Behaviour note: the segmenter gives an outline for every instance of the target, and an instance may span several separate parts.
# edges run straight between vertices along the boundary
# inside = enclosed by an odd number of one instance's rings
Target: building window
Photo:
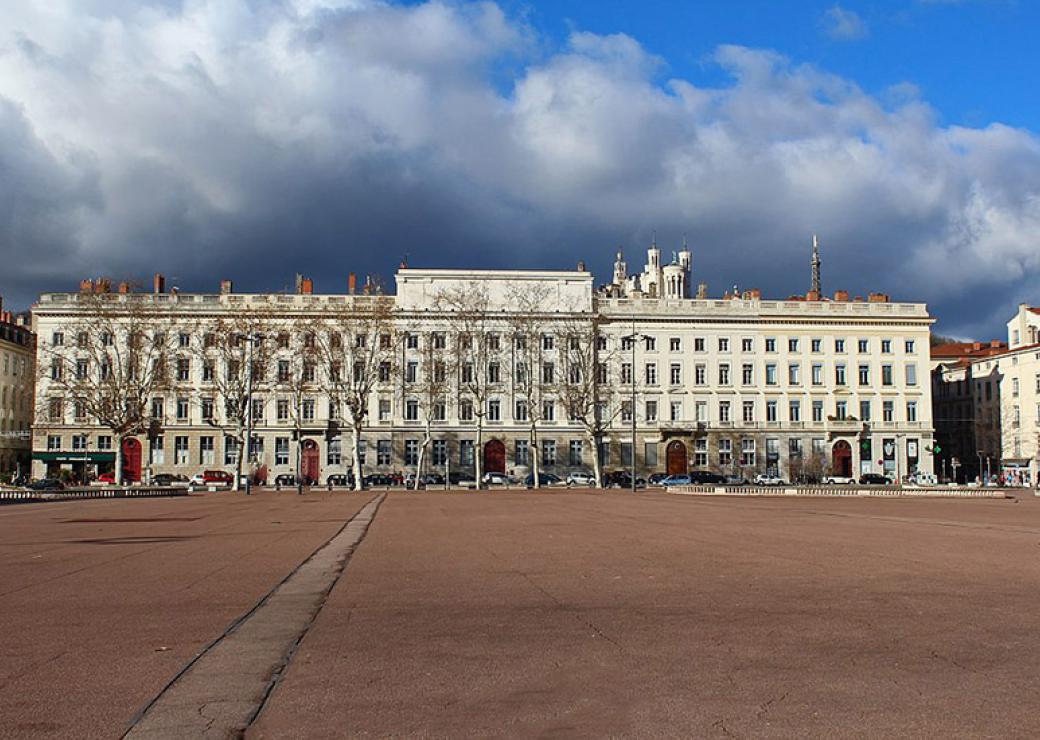
[[[501,421],[501,402],[497,399],[489,399],[487,406],[487,417],[488,421],[493,422]]]
[[[858,353],[864,354],[869,352],[869,339],[858,339]]]
[[[277,466],[287,466],[289,463],[289,447],[290,441],[288,437],[275,437],[275,457],[274,464]]]
[[[84,359],[78,359],[76,362],[75,376],[77,380],[82,380],[86,379],[88,372],[88,361]]]
[[[48,401],[48,420],[54,422],[59,422],[63,420],[63,404],[61,399],[55,398]]]
[[[695,385],[702,386],[706,384],[706,365],[701,363],[695,364],[695,377],[694,379]]]
[[[83,434],[72,435],[72,451],[85,451],[87,448],[87,435]]]
[[[744,423],[750,423],[755,421],[755,402],[752,400],[745,400],[742,405],[743,409],[743,413],[742,418]]]
[[[149,448],[149,465],[164,465],[164,438],[161,434],[150,439]]]
[[[446,337],[445,333],[441,332],[434,332],[432,335],[432,343],[434,349],[442,350],[446,348]]]
[[[658,464],[658,444],[655,442],[644,442],[644,465],[648,468],[655,468]]]
[[[718,368],[719,378],[719,385],[730,385],[730,367],[728,363],[721,363]]]
[[[391,399],[379,399],[378,414],[379,421],[387,421],[391,420],[392,412]]]
[[[419,417],[419,405],[417,399],[407,399],[405,403],[405,421],[418,421]]]
[[[893,382],[892,365],[886,364],[882,366],[882,386],[892,386]]]
[[[658,408],[656,400],[648,400],[645,404],[645,420],[648,422],[653,422],[657,421],[658,415]]]
[[[741,441],[741,465],[745,467],[754,467],[756,464],[756,447],[754,438],[743,438]]]
[[[822,422],[823,420],[824,405],[822,400],[813,400],[812,405],[812,422]]]
[[[766,422],[777,422],[777,401],[773,400],[766,401]]]
[[[905,370],[906,386],[917,386],[916,366],[915,364],[906,364]]]
[[[728,439],[719,439],[718,443],[719,463],[720,467],[727,467],[732,465],[732,440]]]
[[[767,364],[765,369],[766,371],[766,385],[777,385],[777,368],[775,364]]]
[[[772,337],[767,337],[765,340],[765,351],[768,353],[776,353],[776,339]]]
[[[811,352],[818,353],[822,352],[822,339],[817,338],[813,338],[811,341]]]
[[[845,353],[845,339],[835,339],[835,353]]]
[[[448,444],[446,440],[434,440],[433,449],[431,452],[430,464],[442,469],[447,462],[448,456]]]
[[[866,386],[870,384],[870,366],[866,364],[860,364],[858,367],[858,381],[860,386]]]
[[[800,385],[800,365],[797,363],[792,363],[788,365],[788,381],[789,385]]]
[[[472,399],[461,399],[459,405],[459,419],[463,422],[472,422],[474,418],[474,409]]]
[[[915,341],[911,339],[906,339],[904,345],[906,355],[907,354],[913,354],[915,351]]]
[[[407,466],[415,466],[418,462],[419,442],[415,439],[406,439],[404,446],[404,464]]]
[[[514,421],[523,422],[528,420],[528,408],[527,401],[523,399],[516,399],[514,406]]]
[[[669,347],[671,352],[677,352],[681,350],[681,339],[677,337],[672,337],[669,341]]]
[[[433,404],[433,421],[442,422],[446,420],[447,404],[443,399],[436,399]]]
[[[893,422],[894,418],[894,403],[891,401],[883,401],[883,422]]]
[[[497,383],[501,382],[500,366],[498,362],[489,362],[487,368],[487,379],[489,383]]]
[[[367,444],[367,440],[363,439],[359,439],[357,446],[357,455],[359,463],[362,465],[366,464]]]
[[[460,460],[460,465],[465,466],[472,466],[474,463],[474,444],[473,440],[460,440],[459,446]]]
[[[835,367],[835,381],[836,385],[842,386],[846,385],[846,366],[843,364],[837,364]]]
[[[53,346],[64,346],[64,333],[59,331],[60,332],[53,332],[52,335],[52,342],[51,342]]]
[[[823,365],[815,363],[812,366],[812,385],[817,386],[823,385]]]
[[[418,361],[407,361],[405,368],[405,383],[416,383],[418,379]]]
[[[800,413],[801,406],[799,399],[794,399],[789,401],[789,421],[794,422],[801,422]]]
[[[729,352],[729,339],[725,337],[718,337],[718,352]]]
[[[881,342],[881,352],[885,354],[890,354],[892,350],[891,349],[891,339],[883,339]]]
[[[546,351],[550,351],[554,349],[554,336],[545,333],[542,337],[542,349]]]
[[[583,464],[583,440],[575,440],[571,439],[569,443],[569,465],[573,467],[580,466]]]
[[[836,401],[835,408],[835,416],[837,420],[845,420],[847,417],[847,401],[841,400],[843,401]]]
[[[226,435],[224,443],[225,452],[224,457],[224,465],[232,465],[236,464],[239,452],[239,443],[237,439]]]
[[[694,352],[702,352],[706,351],[706,341],[704,337],[696,337],[694,340]]]
[[[742,364],[742,384],[746,386],[752,385],[754,382],[754,368],[753,364]]]
[[[546,362],[542,364],[542,384],[550,384],[554,383],[554,363],[550,362]]]
[[[799,343],[798,338],[788,338],[788,351],[793,353],[798,351]]]
[[[682,401],[678,400],[674,400],[670,402],[670,421],[675,422],[681,421],[682,417]]]
[[[695,405],[696,421],[704,423],[708,422],[708,405],[706,401],[697,401]]]
[[[528,440],[516,440],[514,450],[514,461],[517,466],[529,466],[529,444]]]
[[[632,401],[627,400],[621,402],[621,420],[624,422],[631,422],[633,417]]]
[[[656,363],[645,363],[645,383],[648,385],[657,385],[657,368]]]
[[[545,400],[542,405],[542,421],[551,422],[555,420],[555,402],[552,400]]]
[[[407,349],[419,349],[419,337],[417,334],[409,333],[405,337],[405,345]]]
[[[697,467],[706,467],[708,463],[708,444],[707,439],[702,437],[695,440],[694,445],[694,465]]]
[[[47,450],[52,451],[57,451],[61,450],[61,436],[57,435],[48,435],[47,440]]]
[[[390,381],[391,367],[390,362],[384,361],[380,363],[378,370],[378,380],[382,383],[386,383]]]
[[[382,439],[377,441],[377,453],[376,464],[382,466],[387,466],[392,464],[392,440]]]
[[[553,466],[557,465],[557,450],[556,441],[552,439],[542,439],[542,463],[547,466]]]
[[[101,451],[110,450],[112,449],[112,436],[108,435],[99,435],[97,438],[97,449]]]
[[[152,399],[151,406],[151,417],[154,419],[164,419],[164,399],[156,397]]]
[[[747,337],[741,339],[741,346],[742,352],[746,353],[750,353],[754,351],[754,342],[753,338]]]
[[[727,423],[729,422],[731,418],[730,409],[731,405],[729,401],[719,401],[719,421]]]
[[[338,466],[342,464],[342,440],[340,436],[328,438],[327,445],[327,465],[332,466]]]
[[[278,399],[276,402],[276,417],[278,421],[285,421],[289,419],[289,401],[286,399]]]
[[[177,420],[182,421],[188,420],[189,416],[189,403],[188,398],[177,398],[176,405],[176,416]],[[254,416],[255,414],[255,406],[256,402],[254,400]]]
[[[906,408],[907,422],[917,422],[917,401],[906,401]],[[1015,407],[1015,424],[1018,425],[1019,418],[1019,411],[1018,407]]]
[[[675,386],[679,386],[681,383],[681,365],[677,363],[672,363],[670,366],[670,385]]]
[[[860,408],[860,421],[871,421],[871,403],[869,399],[861,399],[859,404]]]
[[[175,436],[175,465],[181,466],[189,464],[189,438],[186,436]]]
[[[313,421],[315,417],[315,399],[304,399],[302,405],[302,417],[304,421]]]

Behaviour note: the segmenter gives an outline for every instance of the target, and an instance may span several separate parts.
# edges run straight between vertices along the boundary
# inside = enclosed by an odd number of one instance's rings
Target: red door
[[[142,450],[140,442],[134,438],[128,438],[123,441],[122,447],[123,467],[123,476],[124,482],[136,482],[141,480],[142,464]]]
[[[319,480],[320,469],[319,462],[319,452],[317,443],[313,440],[308,439],[304,441],[302,447],[301,470],[301,476],[305,483],[317,484]]]
[[[505,447],[502,441],[496,440],[491,440],[485,445],[484,454],[484,472],[491,473],[489,472],[505,473]]]
[[[852,452],[850,444],[844,440],[839,440],[834,445],[832,451],[832,470],[834,475],[848,477],[852,476]]]
[[[688,473],[687,460],[687,452],[686,447],[680,440],[673,440],[668,445],[666,449],[666,467],[668,475],[678,475]]]

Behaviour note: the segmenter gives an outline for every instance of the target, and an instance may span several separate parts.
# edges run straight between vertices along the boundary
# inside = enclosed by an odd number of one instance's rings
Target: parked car
[[[724,485],[748,485],[748,480],[742,476],[736,475],[724,475],[722,481]]]
[[[676,475],[666,476],[660,483],[661,485],[666,486],[689,485],[694,482],[689,474],[674,474]]]
[[[472,473],[464,471],[450,471],[448,475],[448,483],[452,486],[471,486],[475,484],[474,478]]]
[[[394,474],[386,473],[372,473],[365,476],[363,480],[365,487],[382,487],[400,485],[401,481]]]
[[[568,474],[566,481],[566,485],[570,487],[591,487],[595,486],[595,478],[593,474],[583,471],[575,471]]]
[[[233,473],[221,470],[207,470],[196,474],[189,480],[189,485],[194,486],[208,486],[213,485],[230,486],[234,479]]]
[[[553,487],[566,485],[564,480],[555,474],[549,473],[539,473],[538,478],[538,483],[540,487]],[[528,487],[533,487],[535,478],[533,473],[527,476],[524,480],[524,484]]]
[[[288,473],[284,473],[276,476],[274,480],[275,485],[280,486],[297,486],[297,478],[294,474]]]
[[[823,485],[850,485],[855,483],[855,480],[853,476],[830,475],[825,475],[822,480]]]
[[[151,481],[153,485],[165,487],[182,486],[188,484],[188,478],[184,475],[168,473],[160,473],[152,476]],[[114,483],[114,473],[104,475],[111,475]],[[103,480],[104,476],[99,476],[99,480]]]
[[[709,471],[697,470],[689,472],[691,483],[708,485],[715,484],[725,484],[725,478],[723,475]]]
[[[97,477],[97,481],[102,484],[111,485],[115,484],[115,472],[107,472],[101,474]]]
[[[51,478],[44,478],[28,484],[27,488],[31,490],[61,490],[65,487],[63,483],[57,479]]]
[[[498,472],[487,472],[482,477],[482,484],[492,486],[499,485],[508,485],[512,482],[509,476],[504,473]]]
[[[859,483],[862,485],[891,485],[892,483],[888,477],[882,474],[876,473],[866,473],[860,476]]]
[[[786,482],[778,476],[769,474],[757,474],[754,480],[755,485],[764,486],[781,486],[786,485]]]
[[[632,483],[630,472],[626,470],[618,470],[605,474],[604,479],[604,487],[609,487],[626,488],[631,489]],[[646,483],[645,479],[641,477],[637,477],[636,482],[636,487],[645,487]]]
[[[667,473],[658,472],[648,475],[647,481],[648,485],[662,485],[662,481],[663,481],[670,476]]]

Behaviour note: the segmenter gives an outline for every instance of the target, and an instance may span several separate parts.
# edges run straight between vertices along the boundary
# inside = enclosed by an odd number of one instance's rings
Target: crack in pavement
[[[280,681],[295,652],[366,533],[379,507],[386,497],[385,492],[373,498],[334,535],[180,671],[137,715],[123,738],[239,737],[256,719]]]

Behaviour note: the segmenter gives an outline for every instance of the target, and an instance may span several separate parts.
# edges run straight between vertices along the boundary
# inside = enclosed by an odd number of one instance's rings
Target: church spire
[[[817,295],[821,295],[821,261],[819,255],[817,235],[813,233],[812,242],[811,279],[811,291],[816,293]]]

